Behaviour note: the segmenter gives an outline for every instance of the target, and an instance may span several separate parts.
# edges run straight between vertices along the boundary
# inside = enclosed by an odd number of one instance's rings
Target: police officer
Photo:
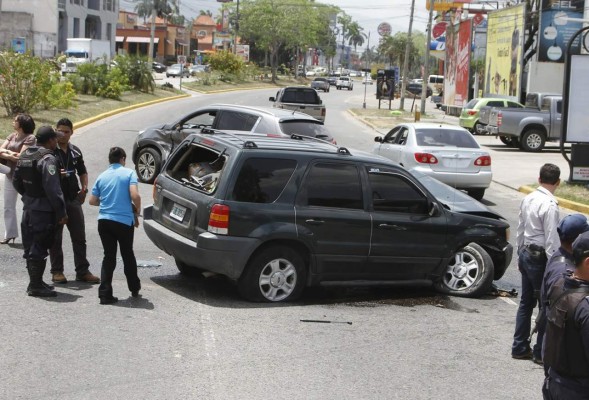
[[[87,248],[85,230],[85,221],[82,207],[88,191],[88,176],[82,153],[79,148],[70,142],[73,131],[73,124],[69,119],[63,118],[56,123],[56,131],[60,133],[55,154],[60,166],[60,171],[62,190],[66,203],[66,208],[68,216],[68,221],[66,225],[70,234],[73,249],[76,280],[91,283],[99,283],[100,279],[89,271],[89,263],[86,253]],[[67,283],[67,279],[64,275],[64,257],[62,248],[63,226],[57,226],[55,241],[49,252],[52,278],[53,283]]]
[[[548,369],[548,375],[545,380],[543,390],[544,399],[589,400],[589,232],[584,232],[574,241],[572,251],[575,267],[574,271],[561,277],[551,288],[548,295],[549,299],[544,355],[544,361]]]
[[[25,258],[30,279],[30,283],[27,289],[28,296],[45,297],[56,297],[56,292],[42,281],[46,263],[49,248],[53,245],[56,226],[67,222],[66,206],[61,188],[58,164],[53,152],[57,146],[57,133],[49,126],[40,127],[36,134],[37,145],[29,147],[20,157],[14,172],[13,183],[16,190],[22,195],[23,206],[23,215],[21,226]]]

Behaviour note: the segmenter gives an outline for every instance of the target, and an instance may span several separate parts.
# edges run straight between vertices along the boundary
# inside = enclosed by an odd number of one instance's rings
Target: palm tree
[[[174,0],[133,0],[136,4],[135,9],[139,16],[143,16],[145,22],[145,17],[150,14],[146,12],[150,9],[151,19],[151,35],[148,56],[148,63],[151,67],[151,63],[153,56],[154,49],[153,47],[155,32],[155,22],[156,16],[167,19],[170,16],[174,14],[178,14],[177,2]]]
[[[357,22],[352,22],[349,26],[347,36],[348,40],[348,44],[355,46],[353,47],[355,52],[358,46],[362,46],[366,38],[366,34],[363,33],[363,28],[359,26]]]

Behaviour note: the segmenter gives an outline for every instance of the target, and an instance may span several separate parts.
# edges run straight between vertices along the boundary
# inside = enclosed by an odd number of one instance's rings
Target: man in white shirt
[[[560,248],[560,241],[557,229],[559,222],[559,213],[558,202],[553,195],[560,182],[560,168],[553,164],[545,164],[540,168],[539,182],[540,186],[536,190],[525,197],[520,206],[519,219],[517,231],[517,239],[518,267],[521,273],[522,281],[521,298],[516,317],[516,322],[512,352],[512,357],[516,359],[531,359],[535,362],[541,364],[541,350],[544,331],[543,327],[539,327],[537,338],[532,350],[529,339],[531,326],[531,319],[534,309],[540,298],[540,291],[547,260]]]

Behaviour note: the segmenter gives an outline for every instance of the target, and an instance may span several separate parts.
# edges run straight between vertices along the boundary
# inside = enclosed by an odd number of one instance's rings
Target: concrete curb
[[[583,204],[568,200],[557,197],[558,202],[560,207],[579,212],[585,214],[589,214],[589,206]],[[518,191],[525,194],[529,194],[535,190],[535,188],[528,186],[521,186]]]
[[[75,130],[110,116],[129,111],[154,104],[161,103],[167,101],[175,100],[183,98],[190,97],[190,94],[183,94],[176,96],[168,97],[137,104],[113,110],[103,113],[97,115],[73,124]]]

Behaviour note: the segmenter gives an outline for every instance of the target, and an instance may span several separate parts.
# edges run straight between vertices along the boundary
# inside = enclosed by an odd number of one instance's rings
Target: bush
[[[59,71],[56,70],[53,61],[46,61],[33,56],[29,53],[24,54],[20,54],[9,51],[0,53],[0,99],[6,111],[9,116],[15,115],[19,113],[29,113],[37,106],[50,104],[48,97],[52,87],[52,83]]]
[[[71,82],[64,82],[54,81],[51,86],[48,93],[44,106],[46,109],[53,108],[57,108],[66,109],[71,107],[75,105],[74,101],[77,95],[75,90]]]
[[[214,71],[218,71],[221,75],[230,76],[238,76],[243,70],[245,65],[241,58],[228,51],[220,51],[209,55],[208,59],[208,63]]]
[[[113,70],[116,70],[120,71],[121,75],[126,76],[127,80],[126,84],[132,88],[144,92],[153,92],[155,88],[155,83],[151,69],[145,58],[140,58],[123,55],[123,56],[115,56]]]

